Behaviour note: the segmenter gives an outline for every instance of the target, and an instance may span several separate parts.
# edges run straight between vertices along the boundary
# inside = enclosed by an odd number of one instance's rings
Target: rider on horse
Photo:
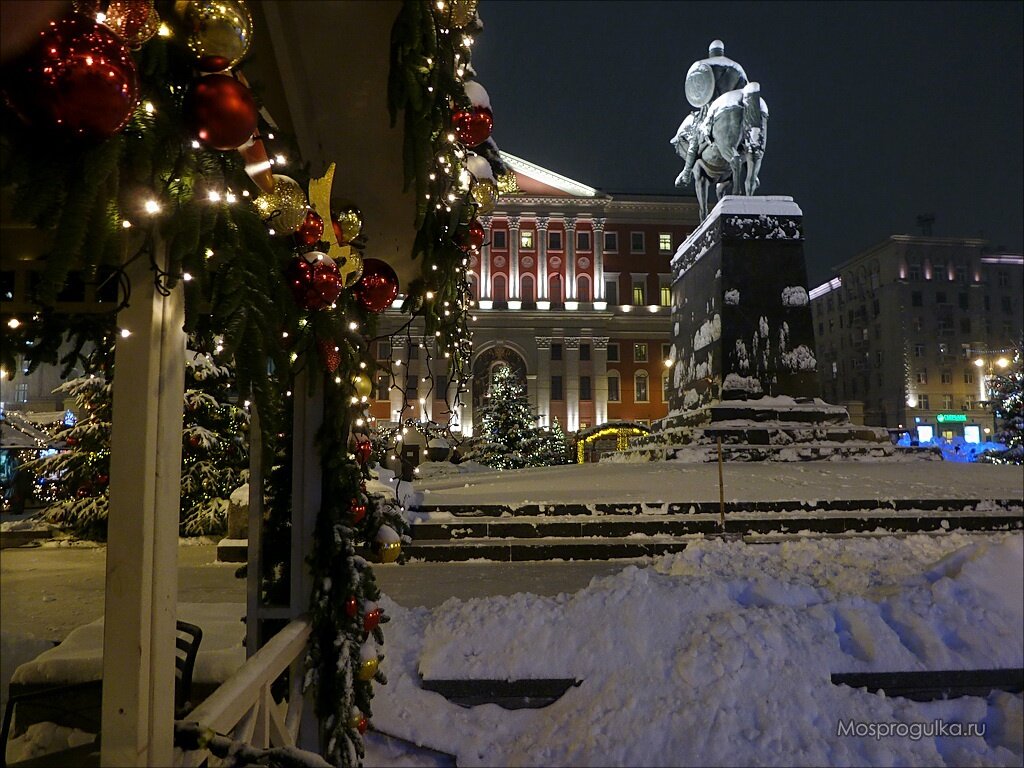
[[[741,65],[724,55],[724,43],[720,40],[713,40],[709,47],[709,57],[693,64],[687,74],[685,89],[689,103],[699,109],[692,115],[690,135],[686,137],[688,144],[684,170],[679,177],[683,184],[689,182],[698,153],[699,145],[710,140],[710,124],[706,119],[711,104],[720,96],[728,92],[742,89],[749,83],[746,74]]]

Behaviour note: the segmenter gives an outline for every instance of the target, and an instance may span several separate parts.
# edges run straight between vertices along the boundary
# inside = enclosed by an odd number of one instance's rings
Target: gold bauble
[[[376,673],[379,665],[379,658],[371,658],[369,659],[361,660],[356,674],[358,679],[362,681],[368,681],[372,679]]]
[[[272,192],[262,194],[255,199],[254,204],[264,221],[279,234],[289,234],[298,229],[306,219],[308,204],[305,193],[295,180],[287,176],[274,174],[274,187]]]
[[[245,3],[241,0],[192,0],[186,4],[175,4],[182,12],[188,33],[187,44],[197,61],[198,69],[209,72],[219,72],[236,66],[249,50],[253,31],[253,20]]]
[[[358,374],[351,380],[358,396],[369,398],[373,390],[373,386],[369,376]]]
[[[153,0],[111,0],[107,8],[104,24],[124,39],[127,44],[132,47],[140,46],[157,34],[161,23],[160,17],[153,6]]]
[[[401,546],[400,542],[378,542],[373,545],[373,561],[380,563],[392,563],[399,559],[401,552]]]
[[[361,212],[357,207],[350,205],[341,209],[332,215],[333,220],[335,223],[335,232],[338,238],[339,245],[345,245],[351,243],[360,233],[363,223],[363,218]]]
[[[476,180],[473,184],[471,190],[471,195],[478,206],[477,215],[489,215],[494,210],[499,194],[497,185],[492,179],[484,178]]]
[[[478,0],[449,0],[451,24],[457,28],[461,28],[467,25],[475,18],[478,4]]]

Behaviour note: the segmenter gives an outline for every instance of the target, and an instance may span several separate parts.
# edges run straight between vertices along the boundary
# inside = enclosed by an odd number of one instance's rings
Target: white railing
[[[203,731],[230,736],[232,740],[245,743],[259,749],[295,746],[302,716],[303,696],[302,690],[304,653],[311,629],[309,616],[302,616],[291,622],[253,655],[226,681],[195,709],[183,717],[183,721],[197,723]],[[176,751],[177,765],[188,767],[198,766],[211,757],[209,750]],[[288,702],[276,702],[271,693],[271,685],[290,666]]]

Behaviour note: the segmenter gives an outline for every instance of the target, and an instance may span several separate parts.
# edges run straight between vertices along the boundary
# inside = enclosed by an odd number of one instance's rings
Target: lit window
[[[648,345],[645,343],[634,344],[634,354],[633,356],[634,362],[648,362]]]
[[[645,287],[645,282],[642,278],[638,280],[634,280],[632,287],[632,302],[634,305],[641,306],[646,304]]]
[[[671,286],[662,284],[660,287],[660,300],[661,306],[671,306]]]
[[[534,234],[532,230],[525,230],[520,232],[520,248],[527,250],[532,250],[534,247]]]
[[[672,237],[670,233],[659,233],[659,250],[662,252],[670,252],[672,249]]]

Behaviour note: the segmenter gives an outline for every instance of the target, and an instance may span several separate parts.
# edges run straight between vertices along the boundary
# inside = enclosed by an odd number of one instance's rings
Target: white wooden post
[[[117,339],[113,393],[109,514],[106,572],[101,761],[103,766],[165,766],[173,764],[173,739],[178,531],[185,349],[183,289],[180,285],[165,297],[156,288],[148,259],[139,259],[126,267],[131,286],[130,305],[118,313],[118,326],[131,334]],[[164,265],[166,252],[162,243],[158,243],[157,262]]]

